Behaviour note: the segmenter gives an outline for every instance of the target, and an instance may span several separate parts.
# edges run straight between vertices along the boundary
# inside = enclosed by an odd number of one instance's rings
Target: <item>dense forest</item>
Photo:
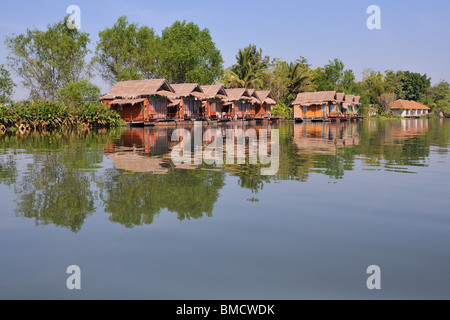
[[[272,91],[279,104],[277,108],[287,110],[298,92],[333,90],[361,96],[361,112],[384,115],[389,114],[389,105],[397,99],[402,99],[418,101],[428,106],[434,114],[450,114],[450,85],[445,79],[434,85],[426,74],[405,70],[394,70],[378,71],[366,68],[358,81],[352,69],[347,69],[342,61],[336,57],[323,66],[312,68],[306,57],[300,56],[294,61],[286,61],[264,55],[262,49],[251,44],[237,51],[235,64],[225,69],[223,59],[207,28],[201,30],[195,23],[178,20],[158,34],[153,28],[130,22],[122,15],[115,23],[99,32],[95,50],[90,50],[90,34],[68,27],[66,18],[48,26],[46,30],[28,29],[24,34],[8,36],[5,41],[8,57],[7,65],[0,65],[0,103],[4,105],[11,103],[15,86],[11,74],[15,74],[22,84],[30,92],[29,101],[49,101],[75,107],[97,100],[101,93],[99,88],[90,81],[98,74],[107,84],[114,85],[117,81],[159,78],[165,78],[171,83],[195,82],[203,85],[221,83],[230,88],[241,87]]]

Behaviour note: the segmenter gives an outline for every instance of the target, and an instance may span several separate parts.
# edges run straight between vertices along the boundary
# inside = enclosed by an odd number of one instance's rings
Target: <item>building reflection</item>
[[[340,149],[345,147],[359,145],[360,141],[360,124],[356,122],[313,122],[307,123],[295,124],[293,137],[300,154],[321,154],[332,155],[337,154]]]

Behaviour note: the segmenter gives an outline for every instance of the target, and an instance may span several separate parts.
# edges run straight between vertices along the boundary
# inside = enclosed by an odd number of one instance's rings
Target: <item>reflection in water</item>
[[[449,120],[408,119],[396,121],[372,121],[333,123],[284,123],[280,125],[226,125],[214,127],[222,132],[224,137],[227,129],[254,129],[258,137],[263,130],[279,129],[279,169],[276,175],[266,176],[261,174],[262,163],[251,164],[249,160],[249,142],[245,143],[247,155],[242,164],[187,164],[175,165],[171,158],[171,152],[178,142],[170,139],[175,128],[157,127],[114,130],[41,133],[22,135],[5,135],[0,138],[0,184],[11,186],[17,196],[16,214],[22,217],[33,218],[37,225],[52,224],[68,228],[74,232],[79,231],[87,217],[98,209],[98,202],[102,205],[110,220],[128,227],[152,223],[155,216],[164,210],[176,213],[179,220],[211,216],[227,175],[238,177],[238,186],[256,193],[271,181],[292,180],[307,181],[311,173],[325,174],[332,179],[343,179],[346,171],[353,170],[357,160],[365,170],[382,170],[400,172],[414,172],[414,167],[426,166],[431,147],[436,147],[437,152],[447,153],[450,139]],[[107,168],[105,158],[110,160],[114,168]],[[210,140],[202,142],[203,148],[211,144]],[[259,198],[250,198],[250,202],[257,202]],[[203,127],[203,131],[212,127]]]

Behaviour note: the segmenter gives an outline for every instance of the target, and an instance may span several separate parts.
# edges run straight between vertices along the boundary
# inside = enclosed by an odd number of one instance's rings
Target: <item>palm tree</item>
[[[288,76],[289,82],[288,87],[289,93],[296,94],[300,92],[304,92],[309,90],[314,87],[311,83],[312,79],[312,73],[310,69],[305,67],[301,63],[295,62],[290,62],[287,67]]]
[[[224,71],[224,76],[221,80],[225,86],[233,88],[262,88],[264,81],[268,75],[267,62],[261,56],[261,52],[257,51],[255,46],[249,46],[243,49],[239,49],[238,54],[236,57],[237,63]]]

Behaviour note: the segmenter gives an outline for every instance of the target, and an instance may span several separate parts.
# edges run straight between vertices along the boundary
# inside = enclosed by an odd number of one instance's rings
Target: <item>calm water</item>
[[[344,123],[220,126],[221,131],[242,129],[260,136],[267,129],[279,132],[279,164],[277,174],[261,175],[262,163],[251,164],[248,156],[241,164],[174,164],[172,153],[179,143],[171,139],[175,128],[150,128],[0,136],[0,299],[333,299],[429,299],[450,298],[450,155],[450,119],[433,120],[369,121]],[[381,270],[381,290],[368,290],[366,268],[377,264]],[[67,290],[68,265],[78,265],[81,269],[81,290]],[[191,143],[191,151],[200,149],[213,141],[207,139],[205,143]],[[268,139],[274,144],[274,133]]]

